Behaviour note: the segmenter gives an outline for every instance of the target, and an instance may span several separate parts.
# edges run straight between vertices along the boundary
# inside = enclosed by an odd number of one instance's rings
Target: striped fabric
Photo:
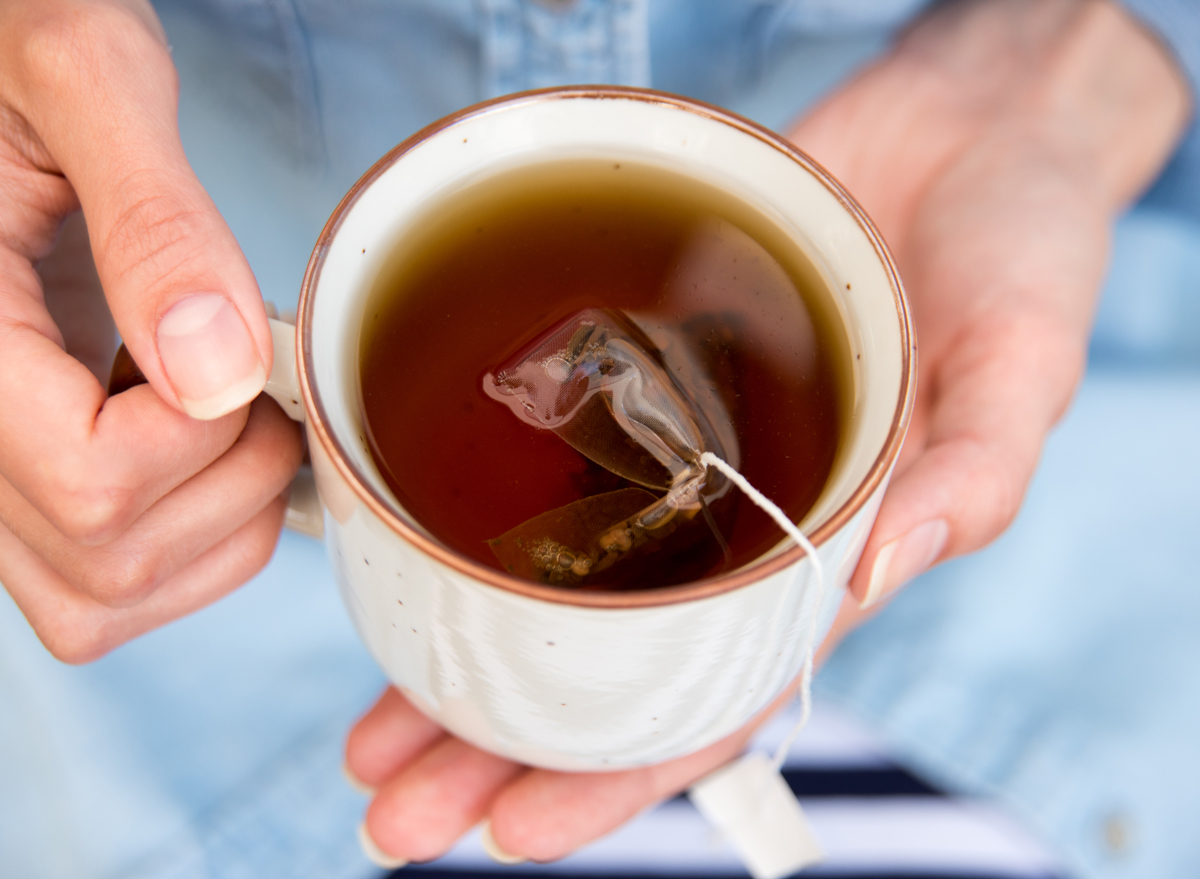
[[[812,823],[826,853],[826,862],[803,873],[807,876],[846,879],[1068,879],[1054,856],[1025,829],[991,803],[947,795],[904,769],[887,755],[881,744],[852,719],[829,704],[818,702],[811,722],[792,747],[783,774]],[[395,879],[545,879],[548,875],[587,879],[674,877],[678,879],[741,879],[747,875],[734,852],[717,836],[686,798],[679,796],[642,815],[614,833],[558,863],[502,867],[489,860],[474,832],[443,858],[430,864],[409,866],[394,874]],[[787,732],[796,717],[794,708],[767,724],[754,745],[769,751]]]

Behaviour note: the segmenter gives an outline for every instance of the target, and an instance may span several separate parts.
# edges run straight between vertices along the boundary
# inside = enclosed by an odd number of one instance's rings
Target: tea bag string
[[[808,649],[801,675],[800,695],[801,707],[800,717],[776,749],[772,762],[773,769],[779,772],[785,761],[791,744],[807,724],[811,714],[812,705],[811,688],[819,615],[824,602],[825,577],[822,563],[814,545],[789,518],[780,507],[751,485],[741,474],[725,461],[711,452],[704,452],[699,458],[701,465],[714,467],[729,479],[754,503],[770,516],[783,531],[804,550],[812,564],[817,583],[817,594],[809,626]]]

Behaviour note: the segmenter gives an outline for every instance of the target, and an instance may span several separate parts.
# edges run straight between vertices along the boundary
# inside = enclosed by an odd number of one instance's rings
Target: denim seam
[[[276,20],[287,59],[288,73],[293,100],[295,131],[297,153],[302,161],[323,170],[328,166],[328,158],[319,105],[315,71],[308,34],[294,0],[266,0]]]

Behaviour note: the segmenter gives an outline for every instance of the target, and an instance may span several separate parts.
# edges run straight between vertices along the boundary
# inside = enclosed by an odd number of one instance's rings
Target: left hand
[[[434,859],[449,850],[459,837],[488,818],[488,844],[519,859],[553,861],[614,830],[651,805],[680,792],[696,780],[740,755],[752,733],[794,693],[789,689],[744,729],[698,752],[651,767],[605,773],[561,772],[522,766],[453,737],[410,704],[396,689],[390,687],[376,705],[358,722],[348,738],[346,768],[361,785],[375,790],[363,825],[379,852],[372,853],[383,865]]]
[[[917,397],[908,437],[849,591],[856,601],[869,608],[936,563],[982,548],[998,537],[1014,519],[1036,467],[1044,441],[1071,401],[1083,374],[1094,309],[1105,273],[1111,227],[1116,215],[1153,180],[1179,140],[1188,116],[1187,88],[1164,47],[1110,0],[991,0],[940,5],[903,36],[890,55],[860,73],[791,129],[790,138],[825,165],[864,206],[889,243],[907,290],[919,347]]]

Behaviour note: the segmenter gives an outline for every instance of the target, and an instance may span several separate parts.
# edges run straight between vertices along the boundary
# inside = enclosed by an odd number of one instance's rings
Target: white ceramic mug
[[[908,423],[914,392],[916,347],[899,278],[880,235],[847,193],[817,164],[777,135],[720,109],[661,93],[613,87],[579,87],[526,93],[472,107],[426,128],[395,148],[364,175],[337,207],[316,244],[303,283],[296,328],[274,321],[275,367],[268,390],[306,429],[324,516],[325,535],[345,604],[368,649],[401,691],[426,714],[463,740],[524,763],[557,769],[598,770],[650,764],[695,751],[737,730],[765,707],[798,675],[814,643],[830,626],[873,523]],[[359,335],[366,298],[387,257],[417,217],[458,184],[520,165],[584,156],[659,165],[716,185],[751,203],[789,233],[826,278],[847,328],[854,367],[853,409],[833,472],[817,502],[800,525],[817,547],[828,581],[822,596],[815,586],[811,561],[788,539],[749,565],[706,581],[659,589],[611,593],[562,589],[520,580],[448,550],[407,513],[385,485],[367,447],[358,400]]]

